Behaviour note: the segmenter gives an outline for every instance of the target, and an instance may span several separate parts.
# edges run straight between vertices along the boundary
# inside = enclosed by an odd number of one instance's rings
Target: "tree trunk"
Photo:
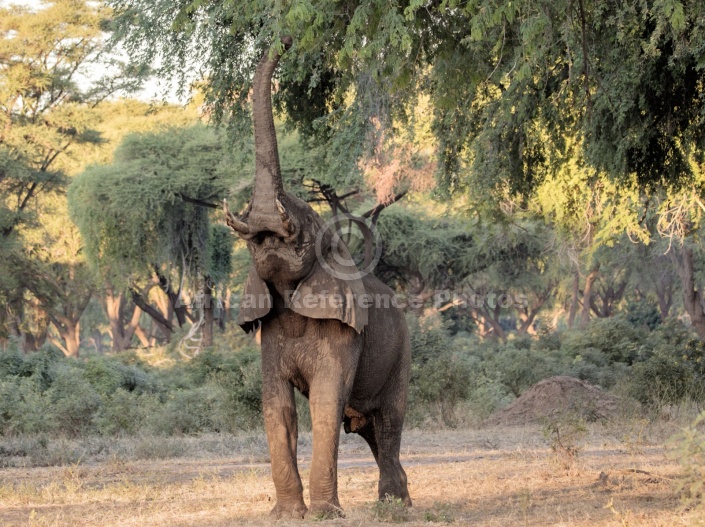
[[[214,314],[214,302],[212,292],[212,285],[208,276],[204,281],[203,309],[204,311],[204,321],[202,329],[203,333],[203,346],[208,347],[212,346],[213,342]]]
[[[146,348],[150,347],[151,344],[147,334],[143,328],[138,324],[135,329],[135,334],[138,338],[142,346]]]
[[[166,319],[160,311],[147,302],[145,298],[136,290],[132,290],[132,300],[139,308],[151,317],[156,326],[161,329],[163,333],[167,336],[166,341],[168,342],[174,328],[170,320]]]
[[[232,293],[230,287],[226,286],[225,290],[223,312],[223,324],[224,326],[231,321],[231,311]]]
[[[104,352],[104,348],[102,340],[102,335],[99,329],[94,329],[90,339],[94,346],[97,353],[101,354]]]
[[[68,320],[63,320],[60,324],[53,320],[51,321],[64,342],[63,344],[56,339],[52,339],[52,342],[63,351],[66,356],[76,358],[79,356],[80,339],[80,322],[75,322]]]
[[[525,308],[523,313],[521,313],[522,317],[520,317],[521,323],[517,331],[517,335],[524,335],[529,334],[534,335],[537,333],[533,327],[533,324],[539,312],[551,296],[552,292],[552,287],[546,291],[539,294],[534,304]]]
[[[119,352],[129,348],[138,325],[142,311],[137,305],[134,305],[131,317],[126,327],[127,301],[122,293],[115,295],[111,288],[107,288],[104,293],[103,300],[103,306],[109,321],[112,351]]]
[[[579,306],[579,296],[580,274],[578,269],[574,273],[570,307],[568,321],[568,327],[573,328],[575,324],[575,320],[578,312]]]
[[[673,257],[676,262],[676,268],[681,280],[684,298],[684,307],[690,318],[693,327],[701,339],[705,339],[705,312],[703,305],[702,291],[696,286],[694,270],[693,253],[689,247],[684,246],[680,252],[680,258],[677,258],[674,251]]]
[[[581,316],[581,327],[586,327],[589,323],[590,318],[591,302],[593,291],[593,286],[599,275],[599,264],[597,264],[586,278],[586,283],[583,295],[583,306]]]
[[[656,293],[658,298],[659,309],[661,320],[665,320],[669,316],[672,305],[673,299],[673,291],[671,286],[661,283],[657,283],[656,289]]]
[[[123,351],[124,337],[124,332],[122,316],[123,294],[115,295],[111,288],[107,288],[104,292],[102,302],[109,322],[111,341],[112,339],[112,350],[116,352]]]
[[[64,339],[66,344],[67,354],[70,357],[79,357],[80,337],[80,322],[78,322],[74,325],[68,327],[62,336]]]

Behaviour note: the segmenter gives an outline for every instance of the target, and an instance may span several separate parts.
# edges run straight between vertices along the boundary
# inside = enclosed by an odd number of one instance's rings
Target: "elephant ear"
[[[267,315],[272,306],[272,298],[267,285],[259,276],[253,265],[250,269],[246,282],[239,311],[237,323],[248,333],[255,330],[260,319]]]
[[[368,322],[368,315],[366,303],[360,301],[361,296],[365,294],[364,286],[354,262],[347,248],[340,242],[336,251],[331,250],[325,257],[324,262],[316,262],[310,274],[300,282],[293,294],[289,305],[293,311],[303,316],[318,319],[337,319],[355,329],[360,334]]]

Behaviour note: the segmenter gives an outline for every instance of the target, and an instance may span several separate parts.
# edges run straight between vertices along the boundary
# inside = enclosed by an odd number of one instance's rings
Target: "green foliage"
[[[154,391],[153,380],[148,373],[136,366],[129,366],[108,358],[102,356],[98,357],[90,357],[85,361],[83,369],[83,376],[103,397],[121,390],[138,393],[148,393]]]
[[[638,358],[641,346],[644,341],[645,333],[636,328],[623,317],[618,316],[609,318],[592,320],[585,330],[569,332],[564,337],[562,347],[575,356],[584,356],[595,351],[605,355],[609,362],[631,364]]]
[[[232,258],[234,239],[232,229],[224,225],[217,224],[210,226],[209,237],[207,245],[208,255],[208,269],[207,273],[212,280],[217,283],[221,283],[228,279],[233,270]]]
[[[56,365],[55,370],[55,377],[47,391],[42,395],[51,402],[51,408],[56,427],[63,432],[72,436],[91,431],[94,419],[101,405],[101,398],[95,388],[82,374],[81,369],[67,361]]]
[[[0,435],[50,433],[68,436],[99,434],[109,435],[120,434],[130,435],[148,432],[163,435],[246,430],[261,426],[261,381],[259,351],[246,346],[236,351],[222,351],[208,350],[191,361],[178,363],[167,369],[153,369],[125,354],[94,356],[76,360],[48,347],[34,354],[21,355],[14,350],[0,352]]]
[[[50,399],[44,395],[33,378],[24,378],[16,377],[0,382],[0,422],[2,434],[31,433],[49,432],[55,428],[56,424]]]
[[[656,306],[646,302],[634,302],[627,305],[626,316],[626,320],[633,325],[637,327],[647,326],[652,331],[661,323],[661,316]]]
[[[387,495],[385,499],[375,502],[372,506],[372,512],[376,520],[383,523],[403,523],[409,521],[409,509],[406,507],[401,498],[397,498]]]
[[[68,194],[71,213],[83,236],[89,260],[114,282],[151,273],[155,266],[175,267],[189,274],[212,272],[220,278],[229,271],[228,237],[222,229],[210,230],[208,209],[191,201],[218,205],[237,180],[236,176],[243,170],[243,159],[227,148],[227,144],[221,136],[204,126],[197,125],[188,128],[172,129],[156,133],[150,132],[128,136],[117,150],[113,164],[91,167],[74,179]],[[209,252],[209,240],[216,244]]]
[[[487,375],[495,378],[502,384],[507,387],[516,398],[536,382],[554,374],[550,358],[527,347],[517,346],[515,342],[510,342],[495,349],[491,348],[485,353],[483,367]]]
[[[148,393],[140,393],[119,387],[113,392],[103,395],[101,407],[95,418],[95,424],[100,433],[108,436],[123,435],[132,435],[145,432],[150,422],[159,414],[161,404],[157,395]]]
[[[681,324],[674,320],[670,320],[651,334],[650,347],[643,361],[634,365],[628,392],[643,404],[657,408],[664,404],[677,404],[687,399],[700,401],[705,400],[705,345]]]
[[[338,152],[341,159],[351,150],[361,156],[360,137],[376,135],[369,123],[375,117],[388,129],[409,119],[409,108],[427,95],[433,115],[443,181],[453,190],[473,189],[474,198],[508,192],[526,194],[576,157],[564,156],[569,137],[582,137],[582,154],[590,164],[619,180],[649,187],[662,182],[673,184],[693,176],[689,157],[702,149],[704,139],[700,112],[703,91],[701,3],[646,1],[637,5],[598,1],[577,6],[565,1],[468,2],[406,3],[394,5],[376,0],[364,0],[353,5],[317,1],[240,3],[114,0],[117,36],[137,59],[146,64],[161,62],[164,76],[177,76],[183,83],[192,64],[204,64],[206,98],[217,120],[241,120],[254,65],[263,50],[283,34],[294,36],[294,47],[283,56],[280,74],[280,99],[289,119],[305,133],[323,130],[349,139],[340,143],[357,146]]]
[[[424,325],[415,317],[406,317],[410,327],[412,358],[412,366],[410,386],[410,405],[422,403],[439,407],[440,417],[446,425],[454,426],[456,418],[454,413],[456,405],[459,401],[467,398],[471,374],[470,367],[453,356],[449,335],[446,328],[437,321],[427,321]]]

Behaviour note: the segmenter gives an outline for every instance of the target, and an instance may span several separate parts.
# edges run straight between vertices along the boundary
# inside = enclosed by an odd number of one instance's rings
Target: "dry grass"
[[[612,427],[592,426],[574,461],[568,466],[553,453],[538,428],[407,432],[402,451],[415,507],[407,514],[375,506],[377,469],[361,439],[345,435],[341,444],[339,480],[341,502],[346,511],[346,518],[328,521],[328,525],[354,526],[379,525],[383,519],[417,525],[439,522],[483,526],[664,526],[704,524],[694,513],[684,513],[674,490],[680,468],[667,454],[658,431],[643,432],[639,422]],[[115,456],[61,467],[4,469],[0,474],[0,526],[222,526],[287,525],[268,519],[274,491],[266,458],[261,457],[263,442],[255,436],[225,441],[234,451],[227,457],[215,449],[196,455],[196,439],[184,439],[183,458],[141,461]],[[304,435],[300,449],[300,462],[306,479],[311,452],[310,436]],[[238,450],[237,445],[255,445]]]

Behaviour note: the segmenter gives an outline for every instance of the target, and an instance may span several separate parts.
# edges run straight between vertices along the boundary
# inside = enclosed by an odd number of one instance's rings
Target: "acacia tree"
[[[468,177],[485,188],[509,187],[527,193],[545,174],[543,138],[551,133],[559,148],[565,134],[580,139],[587,161],[616,178],[649,186],[686,180],[691,173],[689,158],[705,140],[701,124],[703,40],[702,4],[696,1],[648,0],[634,4],[591,0],[534,1],[406,2],[391,4],[377,0],[248,3],[160,0],[112,0],[117,13],[117,34],[142,60],[163,59],[164,71],[185,75],[193,63],[202,64],[207,78],[206,95],[216,118],[237,117],[242,111],[255,61],[263,47],[283,34],[293,35],[295,44],[282,61],[279,98],[289,119],[305,132],[338,134],[348,153],[336,152],[340,156],[358,157],[362,152],[352,133],[375,134],[374,125],[391,126],[390,117],[408,115],[408,106],[423,92],[430,94],[443,176],[460,184]]]
[[[104,55],[104,24],[110,13],[98,3],[74,0],[43,1],[40,6],[28,7],[13,5],[0,7],[0,231],[4,261],[9,264],[0,281],[4,332],[22,337],[26,350],[39,346],[47,335],[46,324],[51,321],[63,337],[71,335],[64,348],[73,350],[78,318],[84,306],[85,274],[80,256],[73,261],[52,262],[46,259],[52,252],[50,246],[55,243],[42,223],[57,213],[62,214],[62,206],[56,203],[67,182],[67,173],[87,146],[100,144],[101,139],[95,128],[99,120],[98,109],[105,99],[120,90],[131,90],[139,84],[133,71],[127,71],[117,62]],[[42,322],[32,327],[26,322],[31,318]],[[95,73],[98,69],[107,72],[97,79]],[[63,284],[59,288],[47,284]]]
[[[137,309],[148,314],[167,340],[175,328],[174,317],[180,327],[193,317],[186,307],[182,287],[186,285],[204,292],[204,345],[212,344],[213,312],[210,296],[215,282],[221,282],[230,274],[232,241],[224,226],[210,224],[210,216],[237,183],[247,157],[228,150],[228,142],[220,135],[202,125],[128,135],[117,150],[112,164],[92,166],[74,179],[68,194],[71,213],[83,236],[87,256],[104,280],[112,285],[111,295],[106,296],[106,308],[114,315],[111,321],[114,349],[128,347],[130,338],[139,330]],[[119,314],[124,308],[125,296],[129,296],[136,307],[126,328]],[[233,204],[244,203],[245,196],[231,196]],[[150,291],[156,292],[156,306],[150,302]]]

